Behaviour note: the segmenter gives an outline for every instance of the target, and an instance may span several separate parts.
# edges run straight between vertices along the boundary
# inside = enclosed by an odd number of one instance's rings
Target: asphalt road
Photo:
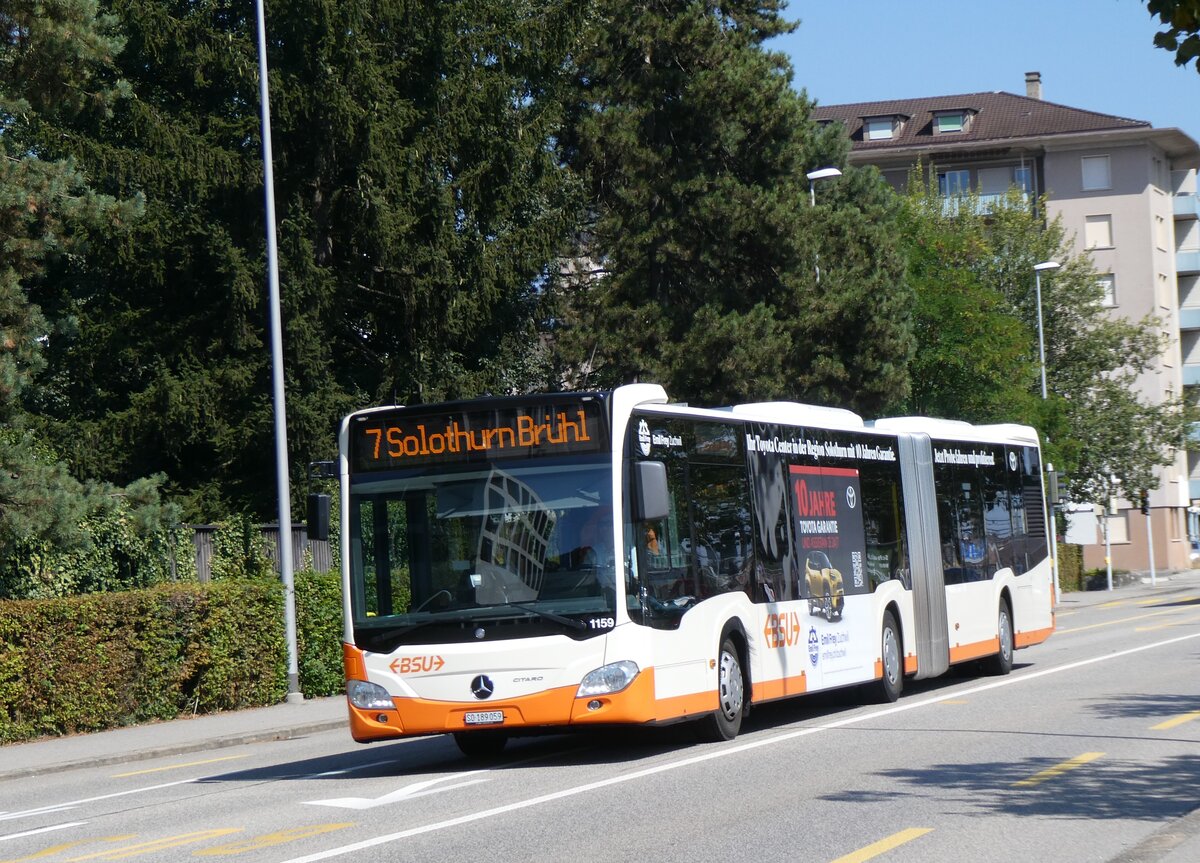
[[[483,766],[464,761],[451,740],[439,737],[360,747],[343,729],[311,730],[291,739],[219,746],[198,740],[195,751],[86,766],[0,780],[0,862],[220,859],[298,863],[322,860],[449,861],[696,860],[884,861],[888,863],[1034,860],[1196,863],[1200,853],[1200,575],[1106,595],[1068,595],[1059,607],[1058,632],[1045,644],[1018,652],[1015,671],[1005,678],[978,677],[972,670],[913,685],[895,706],[859,706],[850,692],[756,708],[735,742],[695,745],[686,727],[515,740],[502,760]]]

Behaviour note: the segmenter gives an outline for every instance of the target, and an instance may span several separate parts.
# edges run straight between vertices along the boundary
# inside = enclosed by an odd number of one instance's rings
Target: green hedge
[[[276,578],[222,580],[205,585],[171,584],[140,590],[55,599],[0,601],[0,743],[109,728],[187,715],[279,703],[287,692],[282,586]],[[297,634],[301,688],[307,697],[335,694],[342,690],[340,586],[336,574],[299,573],[296,577]]]

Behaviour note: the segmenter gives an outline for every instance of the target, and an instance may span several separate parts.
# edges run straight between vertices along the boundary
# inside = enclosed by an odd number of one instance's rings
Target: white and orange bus
[[[865,422],[852,412],[781,402],[708,409],[672,404],[658,385],[636,384],[610,391],[483,399],[439,405],[371,409],[346,417],[340,433],[344,653],[352,734],[359,742],[449,732],[468,756],[495,754],[513,734],[612,724],[667,724],[692,719],[708,739],[732,739],[752,703],[862,684],[881,700],[896,700],[905,679],[937,676],[956,663],[979,660],[1001,675],[1011,670],[1014,649],[1044,641],[1055,627],[1039,444],[1033,429],[908,418]]]

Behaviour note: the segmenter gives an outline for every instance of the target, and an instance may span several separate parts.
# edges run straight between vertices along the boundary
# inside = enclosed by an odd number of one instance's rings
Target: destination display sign
[[[584,401],[561,401],[484,409],[467,407],[437,412],[424,411],[420,408],[359,417],[352,421],[350,431],[350,456],[352,471],[369,471],[403,469],[422,465],[592,453],[605,450],[608,444],[602,404],[597,398]]]

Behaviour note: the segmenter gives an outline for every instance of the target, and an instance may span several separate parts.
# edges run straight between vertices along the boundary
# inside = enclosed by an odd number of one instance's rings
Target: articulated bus
[[[867,422],[852,412],[777,401],[708,410],[671,403],[660,385],[636,384],[602,392],[494,398],[427,406],[377,408],[352,414],[341,424],[340,451],[344,652],[352,736],[360,742],[450,732],[467,756],[496,755],[511,735],[617,724],[657,725],[690,720],[707,740],[732,740],[751,704],[841,687],[860,686],[885,703],[899,697],[905,679],[937,676],[955,664],[976,660],[998,675],[1010,671],[1014,650],[1044,641],[1055,628],[1039,442],[1031,427],[904,418]]]

